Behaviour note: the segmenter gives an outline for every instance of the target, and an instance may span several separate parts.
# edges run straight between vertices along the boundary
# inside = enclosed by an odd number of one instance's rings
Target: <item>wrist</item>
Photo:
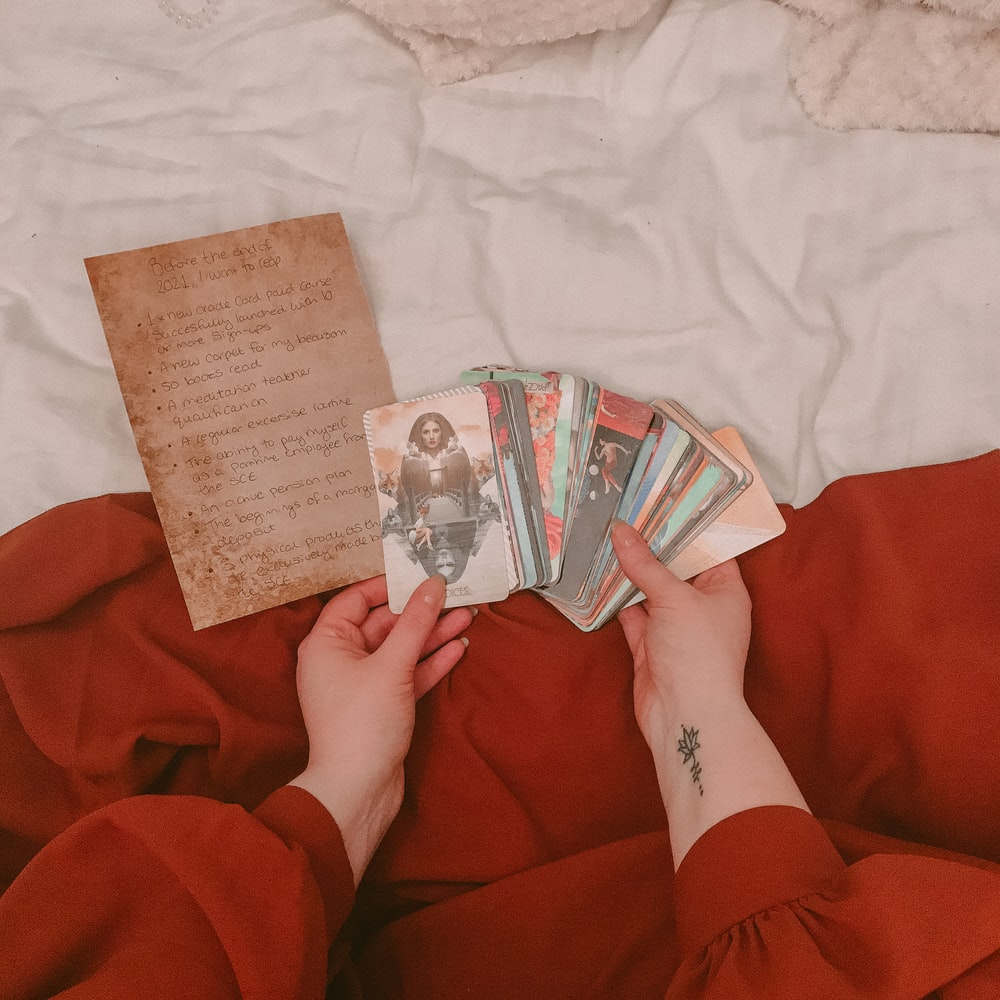
[[[665,707],[686,712],[689,706],[699,711],[718,711],[735,712],[746,708],[742,671],[725,670],[714,664],[687,666],[682,670],[675,670],[660,678],[660,683],[663,687]]]
[[[692,844],[713,825],[738,812],[764,805],[787,805],[808,809],[797,787],[773,744],[743,700],[731,699],[721,703],[706,704],[699,700],[673,706],[664,715],[661,737],[653,752],[659,787],[669,819],[674,862],[678,865]]]
[[[702,731],[705,727],[720,728],[738,727],[754,719],[741,693],[723,685],[707,685],[688,682],[684,685],[665,685],[654,706],[643,713],[639,720],[644,735],[659,769],[661,760],[665,765],[674,762],[678,754],[677,741],[682,738],[682,728],[694,727]]]
[[[385,783],[377,788],[353,788],[348,783],[332,778],[321,769],[307,767],[300,775],[287,784],[303,789],[313,795],[329,813],[339,828],[354,877],[355,887],[359,884],[372,858],[386,831],[398,812],[402,801],[402,781]]]
[[[707,754],[713,763],[713,770],[733,755],[737,745],[742,742],[741,735],[757,727],[757,722],[742,697],[729,696],[713,698],[700,691],[699,696],[673,700],[664,708],[658,721],[655,740],[648,740],[655,764],[661,790],[667,804],[667,795],[672,799],[693,785],[699,798],[704,787],[704,772]]]

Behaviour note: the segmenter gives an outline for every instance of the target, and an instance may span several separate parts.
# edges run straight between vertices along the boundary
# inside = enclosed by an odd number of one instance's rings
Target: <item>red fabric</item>
[[[14,884],[0,900],[0,996],[46,996],[78,986],[74,996],[317,996],[329,966],[337,997],[673,997],[939,997],[954,1000],[1000,995],[1000,770],[995,721],[1000,700],[996,610],[1000,540],[994,485],[1000,478],[1000,452],[980,459],[841,481],[800,511],[786,509],[787,533],[741,559],[756,610],[746,695],[824,824],[799,811],[775,807],[743,813],[711,829],[691,850],[675,879],[652,763],[631,714],[631,664],[618,626],[585,636],[531,594],[483,609],[470,630],[471,646],[459,669],[420,703],[404,804],[355,899],[338,831],[316,801],[294,788],[266,797],[300,769],[306,748],[294,692],[294,650],[320,608],[314,599],[196,633],[191,631],[151,503],[146,495],[108,497],[59,508],[0,538],[0,869]]]
[[[667,998],[765,996],[770,1000],[810,998],[902,1000],[933,995],[951,999],[965,996],[996,997],[1000,988],[1000,868],[986,871],[955,856],[947,861],[907,853],[871,855],[847,868],[819,824],[803,810],[771,808],[750,810],[715,825],[694,845],[676,873],[676,895],[681,946],[686,957],[668,989]],[[719,858],[729,859],[728,871],[720,878]]]
[[[337,828],[323,808],[308,794],[290,787],[277,792],[264,805],[260,822],[241,808],[191,796],[148,796],[126,799],[90,814],[44,848],[0,900],[0,991],[5,998],[51,996],[82,982],[85,997],[221,998],[322,997],[326,984],[326,964],[316,960],[330,942],[327,917],[343,922],[353,894],[353,880]],[[318,876],[328,879],[331,907],[324,911]],[[288,815],[297,831],[322,830],[305,848]],[[283,816],[275,831],[267,828],[268,812]]]
[[[149,494],[104,497],[59,507],[0,538],[0,830],[0,886],[6,885],[34,852],[73,822],[100,807],[137,792],[197,793],[255,808],[269,792],[299,772],[305,760],[306,745],[294,684],[295,652],[321,606],[318,599],[300,601],[268,613],[198,632],[193,632]]]
[[[817,814],[918,843],[936,845],[1000,862],[1000,805],[998,711],[1000,704],[1000,502],[997,498],[1000,452],[961,462],[846,479],[833,483],[813,504],[787,513],[787,535],[746,555],[740,563],[754,602],[754,636],[747,676],[747,698]]]

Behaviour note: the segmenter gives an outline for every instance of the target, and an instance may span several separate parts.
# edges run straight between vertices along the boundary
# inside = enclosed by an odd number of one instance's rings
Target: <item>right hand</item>
[[[742,701],[744,672],[750,639],[750,599],[735,561],[730,560],[700,574],[691,584],[681,581],[654,556],[642,536],[625,522],[615,522],[611,537],[622,571],[645,596],[645,601],[622,610],[618,617],[633,656],[635,668],[634,695],[636,718],[648,743],[658,745],[667,736],[670,707],[679,700]]]
[[[403,765],[413,734],[416,701],[448,674],[464,653],[466,646],[458,637],[471,623],[474,611],[459,607],[441,615],[446,592],[443,578],[436,576],[421,583],[398,616],[389,611],[385,577],[379,577],[349,586],[331,599],[298,649],[297,688],[310,746],[306,770],[290,783],[310,791],[328,810],[339,825],[357,883],[403,800]]]

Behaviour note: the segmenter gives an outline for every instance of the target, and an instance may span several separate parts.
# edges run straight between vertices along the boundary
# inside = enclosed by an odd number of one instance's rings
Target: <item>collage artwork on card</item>
[[[506,543],[495,480],[493,444],[485,396],[474,387],[371,409],[364,416],[381,508],[383,545],[391,609],[398,612],[418,583],[436,573],[445,578],[449,604],[463,604],[501,599],[509,593]]]
[[[489,366],[461,373],[461,385],[436,394],[370,409],[365,414],[365,428],[379,502],[384,560],[390,609],[398,613],[421,581],[437,573],[446,581],[446,608],[498,600],[517,590],[533,589],[585,632],[601,627],[624,607],[643,597],[620,570],[610,538],[615,520],[624,520],[642,533],[659,559],[677,571],[707,568],[781,533],[785,524],[733,429],[714,436],[679,405],[666,399],[647,403],[624,396],[579,376]]]

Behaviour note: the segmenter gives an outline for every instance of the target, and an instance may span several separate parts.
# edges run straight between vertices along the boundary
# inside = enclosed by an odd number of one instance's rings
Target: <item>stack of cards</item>
[[[737,433],[729,427],[714,437],[677,403],[661,399],[649,404],[619,395],[587,379],[562,373],[485,368],[462,373],[462,385],[444,392],[366,411],[365,427],[381,508],[383,545],[390,607],[398,613],[420,581],[437,572],[446,578],[446,607],[498,600],[517,589],[533,588],[584,631],[599,628],[625,606],[643,598],[621,572],[610,542],[611,526],[616,517],[636,526],[662,561],[684,579],[783,532],[785,523],[754,469]]]

